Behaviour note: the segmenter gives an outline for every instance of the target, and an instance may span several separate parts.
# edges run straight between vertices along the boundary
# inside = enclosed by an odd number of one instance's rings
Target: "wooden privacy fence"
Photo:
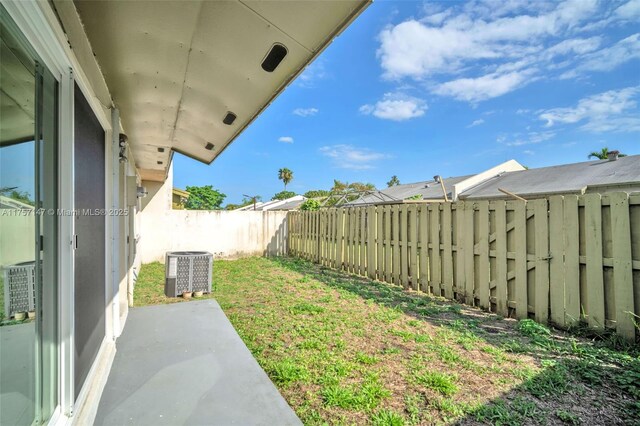
[[[560,327],[567,327],[581,320],[595,328],[611,328],[630,340],[636,336],[635,315],[640,315],[640,194],[611,193],[605,195],[559,196],[529,201],[473,201],[449,203],[418,203],[330,209],[311,212],[291,212],[288,216],[288,246],[290,255],[308,259],[329,267],[452,299],[493,311],[504,316],[519,318],[533,317],[541,323],[551,322]]]

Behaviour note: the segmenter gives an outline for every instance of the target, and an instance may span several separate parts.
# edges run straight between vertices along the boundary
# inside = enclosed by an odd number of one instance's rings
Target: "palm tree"
[[[397,176],[395,175],[393,175],[390,180],[391,181],[387,182],[387,186],[390,187],[398,185],[400,185],[400,182]]]
[[[599,160],[604,160],[608,159],[608,154],[615,151],[611,151],[607,148],[609,147],[605,147],[600,150],[602,151],[597,151],[591,152],[588,156],[589,159],[594,158],[601,159]],[[622,157],[626,156],[626,154],[619,153],[617,157]]]
[[[278,179],[283,181],[284,185],[284,190],[286,190],[287,184],[291,182],[293,179],[293,173],[290,169],[286,168],[280,168],[278,172]]]

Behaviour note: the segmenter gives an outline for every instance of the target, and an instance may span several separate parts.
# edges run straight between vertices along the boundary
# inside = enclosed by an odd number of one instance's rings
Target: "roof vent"
[[[223,122],[224,124],[229,125],[233,124],[233,123],[237,117],[236,114],[235,114],[231,112],[227,112],[226,116],[224,117]]]
[[[157,161],[158,166],[159,165],[162,165],[163,163],[163,161]]]
[[[165,152],[165,148],[161,147],[159,147],[158,146],[157,151],[161,153]]]
[[[283,44],[275,43],[272,47],[266,56],[261,65],[263,69],[268,72],[273,72],[279,65],[283,60],[288,53],[286,48]]]
[[[609,161],[615,161],[618,159],[620,152],[617,150],[612,150],[614,151],[610,151],[607,153],[607,157]]]
[[[214,147],[215,146],[211,143],[207,143],[207,146],[206,144],[205,149],[210,150],[212,150]]]

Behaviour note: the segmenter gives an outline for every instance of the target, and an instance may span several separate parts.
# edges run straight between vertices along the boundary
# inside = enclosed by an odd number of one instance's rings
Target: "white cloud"
[[[298,86],[306,88],[312,88],[316,86],[319,81],[327,78],[328,74],[325,68],[324,63],[320,58],[308,66],[298,78],[297,81]]]
[[[381,160],[389,157],[388,155],[370,150],[365,148],[359,148],[346,144],[336,144],[338,145],[322,146],[319,151],[322,155],[331,159],[336,167],[355,170],[361,170],[374,168],[374,163]]]
[[[359,112],[366,115],[371,114],[378,118],[396,121],[403,121],[423,116],[428,108],[427,104],[424,100],[399,93],[386,93],[381,100],[373,104],[366,104],[360,107]]]
[[[319,111],[317,108],[297,108],[292,111],[293,114],[296,115],[303,117],[307,117],[316,115]]]
[[[640,114],[636,100],[640,95],[640,85],[617,90],[612,90],[580,99],[575,107],[567,107],[555,108],[543,111],[539,115],[540,119],[546,121],[545,127],[551,127],[557,124],[572,124],[584,122],[581,128],[586,131],[599,132],[611,131],[622,132],[631,132],[640,131]]]
[[[507,146],[521,146],[525,145],[536,144],[549,140],[555,137],[556,133],[552,131],[548,131],[540,132],[532,131],[524,134],[520,133],[516,133],[508,137],[505,135],[500,136],[497,141]]]
[[[564,73],[559,77],[563,79],[572,78],[588,71],[610,71],[622,64],[629,61],[640,58],[640,33],[637,33],[619,41],[611,46],[586,55],[580,64],[573,70]]]
[[[434,93],[445,96],[449,96],[459,100],[466,101],[474,103],[499,96],[509,92],[522,85],[527,79],[531,72],[515,72],[504,74],[491,73],[477,78],[464,78],[451,81],[442,84],[436,87]]]
[[[476,0],[461,4],[454,1],[450,7],[424,7],[424,17],[408,19],[395,25],[390,25],[380,32],[378,55],[385,79],[398,81],[410,79],[421,83],[435,94],[473,103],[501,96],[525,86],[538,79],[576,76],[581,71],[610,70],[638,56],[638,37],[632,36],[603,47],[604,41],[601,28],[596,35],[582,37],[577,34],[595,30],[588,27],[598,24],[604,26],[640,15],[640,0],[632,0],[616,9],[617,4],[595,0],[565,0],[557,3],[529,0]],[[566,72],[572,66],[574,71]]]
[[[640,18],[640,0],[630,0],[630,1],[621,6],[614,11],[615,15],[623,19],[629,19]]]
[[[475,120],[470,124],[466,127],[469,128],[474,127],[480,125],[484,123],[486,121],[483,119],[479,119]]]
[[[534,155],[535,153],[535,151],[529,150],[524,150],[523,153],[527,155]]]
[[[294,142],[294,141],[293,137],[289,136],[283,136],[279,138],[278,141],[284,143],[288,143],[290,144]]]

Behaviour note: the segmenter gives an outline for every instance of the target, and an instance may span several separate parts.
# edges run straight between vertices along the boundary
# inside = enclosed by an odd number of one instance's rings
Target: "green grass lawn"
[[[633,424],[640,419],[640,347],[623,344],[613,336],[592,340],[549,329],[530,320],[514,321],[443,299],[405,290],[394,286],[336,272],[305,261],[287,258],[249,258],[233,261],[214,261],[214,296],[252,353],[305,424],[354,424],[397,425],[450,423],[471,424],[482,423],[506,425],[533,424]],[[137,282],[134,300],[136,306],[183,301],[163,296],[164,265],[155,263],[143,266]]]

